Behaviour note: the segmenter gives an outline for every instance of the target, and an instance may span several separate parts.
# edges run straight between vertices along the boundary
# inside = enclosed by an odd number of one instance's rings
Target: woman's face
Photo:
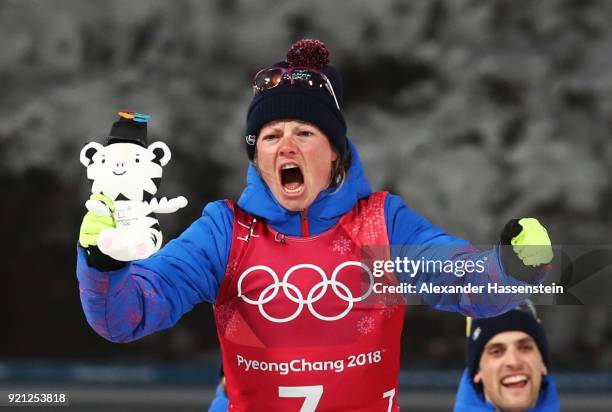
[[[289,211],[303,211],[313,202],[320,192],[329,186],[331,177],[332,162],[337,160],[337,155],[332,148],[328,138],[319,128],[312,124],[295,120],[281,120],[268,123],[261,130],[257,140],[255,162],[262,177],[280,204]]]

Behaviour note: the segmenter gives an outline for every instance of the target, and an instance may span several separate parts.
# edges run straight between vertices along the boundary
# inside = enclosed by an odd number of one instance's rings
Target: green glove
[[[113,201],[106,196],[100,193],[94,193],[86,203],[88,211],[84,217],[80,228],[79,243],[86,248],[90,246],[97,246],[98,236],[104,229],[116,227],[112,213],[115,209]]]
[[[550,239],[546,229],[541,225],[537,219],[533,218],[523,218],[518,221],[522,229],[519,234],[512,238],[510,242],[513,246],[513,250],[526,266],[537,266],[550,263],[553,258],[553,252]]]

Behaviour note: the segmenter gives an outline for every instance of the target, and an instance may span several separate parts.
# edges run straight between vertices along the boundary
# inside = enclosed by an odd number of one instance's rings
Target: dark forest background
[[[90,185],[78,155],[85,143],[105,136],[121,108],[150,113],[149,140],[164,140],[173,152],[159,193],[166,196],[186,195],[190,206],[171,216],[160,216],[166,239],[173,238],[199,216],[205,203],[221,198],[237,198],[244,185],[247,160],[243,145],[244,116],[251,98],[250,79],[257,70],[280,60],[292,42],[303,37],[318,37],[329,46],[332,62],[345,77],[344,111],[352,140],[357,144],[373,188],[399,193],[413,209],[448,231],[478,244],[495,243],[502,225],[512,217],[536,216],[546,225],[555,244],[609,245],[612,226],[612,2],[591,0],[486,1],[482,0],[411,0],[278,2],[269,0],[165,1],[0,0],[0,200],[1,232],[0,308],[3,330],[0,342],[0,360],[84,360],[102,362],[174,361],[191,362],[215,359],[217,344],[210,305],[200,305],[182,319],[176,327],[129,344],[111,344],[96,335],[85,322],[79,302],[75,268],[75,247]],[[609,305],[539,307],[550,338],[554,365],[565,369],[612,370],[612,312]],[[464,323],[461,315],[436,312],[426,307],[407,308],[403,366],[462,367]]]

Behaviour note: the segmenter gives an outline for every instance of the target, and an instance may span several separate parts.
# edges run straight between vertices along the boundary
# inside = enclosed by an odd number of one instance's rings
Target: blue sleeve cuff
[[[132,264],[128,263],[120,269],[115,271],[103,272],[87,265],[87,258],[85,249],[77,244],[77,276],[81,289],[97,294],[106,295],[112,295],[121,289],[130,275],[131,265]]]

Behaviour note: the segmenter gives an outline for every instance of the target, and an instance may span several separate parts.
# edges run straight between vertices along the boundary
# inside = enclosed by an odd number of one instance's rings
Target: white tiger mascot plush
[[[159,250],[162,244],[163,237],[155,213],[172,213],[187,205],[187,200],[182,196],[170,199],[163,198],[159,200],[155,197],[162,175],[162,168],[170,161],[171,153],[166,143],[158,141],[146,146],[146,124],[149,117],[143,114],[128,112],[119,112],[121,117],[113,126],[106,146],[96,142],[90,142],[81,150],[80,161],[87,169],[87,177],[93,181],[90,193],[101,193],[113,200],[115,209],[112,213],[117,227],[106,229],[100,233],[97,245],[101,252],[119,261],[129,261],[147,258]],[[89,199],[85,205],[88,210],[99,215],[110,215],[111,211],[102,201]]]

